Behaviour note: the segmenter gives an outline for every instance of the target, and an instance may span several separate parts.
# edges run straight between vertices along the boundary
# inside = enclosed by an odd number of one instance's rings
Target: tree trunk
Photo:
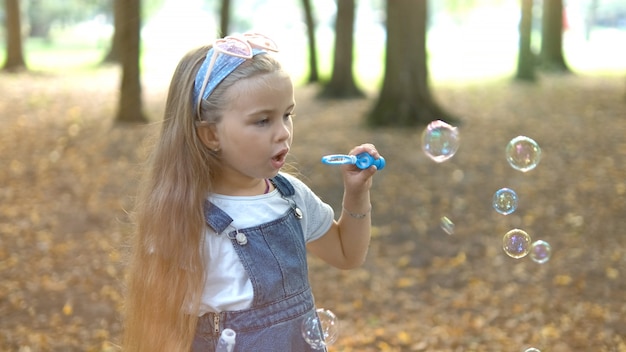
[[[327,98],[345,98],[364,97],[363,92],[356,86],[353,75],[353,38],[355,11],[355,0],[337,0],[337,13],[335,27],[335,41],[333,63],[333,69],[330,81],[324,87],[320,93],[320,97]]]
[[[126,0],[113,0],[113,9],[114,31],[113,36],[111,39],[111,46],[107,54],[103,59],[103,63],[117,63],[121,62],[121,47],[123,39],[121,29],[123,25],[121,22],[123,21],[124,1]]]
[[[319,82],[319,78],[317,60],[316,38],[315,33],[315,28],[316,28],[312,10],[311,1],[309,0],[303,0],[303,5],[306,25],[307,29],[307,33],[309,50],[309,77],[307,81],[309,83]]]
[[[5,0],[6,30],[7,41],[6,60],[3,67],[4,70],[12,72],[23,70],[26,70],[26,66],[23,54],[21,24],[21,16],[19,4],[19,0]]]
[[[541,67],[543,70],[557,72],[570,72],[570,71],[564,59],[562,51],[563,21],[563,0],[543,0],[542,28],[541,57]]]
[[[116,119],[117,122],[145,122],[146,119],[142,111],[142,92],[140,80],[140,30],[141,22],[140,18],[141,0],[123,0],[124,5],[123,9],[122,34],[122,51],[121,55],[122,67],[122,74],[119,107]]]
[[[28,22],[29,32],[28,36],[31,38],[40,38],[46,41],[50,41],[50,30],[52,23],[52,19],[53,17],[41,10],[42,6],[41,5],[42,0],[31,0],[28,6]]]
[[[434,120],[443,120],[451,123],[457,120],[442,110],[435,102],[430,92],[428,74],[426,46],[427,12],[427,0],[387,0],[387,18],[386,22],[387,30],[386,57],[383,85],[377,102],[368,116],[367,123],[372,126],[408,126],[425,125]]]
[[[531,47],[532,18],[533,0],[521,0],[521,16],[519,28],[519,42],[518,61],[516,79],[526,81],[533,81],[536,79],[535,72],[535,59]]]
[[[230,0],[222,0],[221,2],[220,15],[220,33],[218,33],[218,37],[223,37],[229,34],[230,12]]]

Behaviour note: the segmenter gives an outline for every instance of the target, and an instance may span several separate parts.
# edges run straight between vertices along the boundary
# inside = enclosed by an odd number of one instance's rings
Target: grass
[[[24,44],[24,54],[26,63],[29,69],[36,71],[52,72],[56,71],[75,70],[79,70],[96,67],[103,57],[105,52],[105,43],[88,43],[60,41],[52,43],[41,39],[29,39]],[[0,51],[0,55],[5,56],[4,46]]]

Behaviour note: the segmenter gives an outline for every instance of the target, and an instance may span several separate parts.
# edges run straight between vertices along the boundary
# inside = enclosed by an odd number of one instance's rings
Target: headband
[[[212,92],[223,80],[246,60],[246,59],[218,52],[216,60],[212,68],[207,85],[203,93],[202,100],[207,99]],[[195,78],[193,94],[193,99],[194,111],[197,107],[198,97],[202,88],[202,85],[205,78],[206,72],[210,64],[211,59],[214,54],[214,50],[212,47],[208,52]],[[252,56],[268,53],[264,49],[252,48]]]

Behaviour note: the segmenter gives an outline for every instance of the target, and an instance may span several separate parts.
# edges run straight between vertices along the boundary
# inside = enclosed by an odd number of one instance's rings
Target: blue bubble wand
[[[368,153],[364,152],[357,155],[336,154],[323,156],[321,160],[323,164],[332,165],[338,165],[351,164],[356,166],[361,169],[366,169],[373,165],[377,167],[378,171],[384,168],[386,164],[385,159],[381,156],[377,159],[376,159]]]

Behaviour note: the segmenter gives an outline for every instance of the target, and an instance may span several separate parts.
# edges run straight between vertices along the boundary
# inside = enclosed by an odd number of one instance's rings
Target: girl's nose
[[[282,141],[283,140],[290,138],[292,131],[292,126],[290,120],[289,122],[285,122],[280,125],[280,129],[277,138]]]

